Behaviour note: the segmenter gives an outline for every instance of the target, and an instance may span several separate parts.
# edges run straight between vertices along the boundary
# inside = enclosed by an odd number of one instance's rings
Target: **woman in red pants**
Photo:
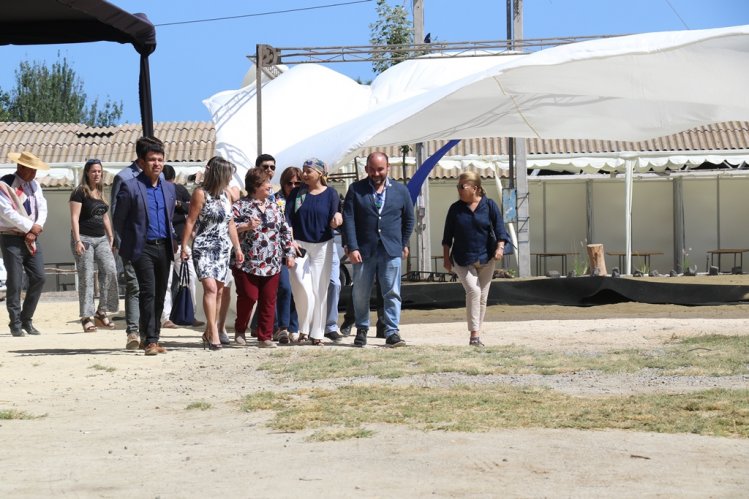
[[[253,307],[257,302],[258,325],[257,332],[258,348],[275,348],[276,344],[272,341],[278,284],[282,265],[294,266],[294,250],[292,246],[292,236],[283,214],[276,203],[269,200],[272,190],[271,184],[264,169],[254,168],[247,172],[245,179],[245,188],[247,195],[234,203],[233,208],[234,219],[240,234],[240,246],[245,261],[238,267],[233,268],[238,293],[235,335],[246,341],[245,334]]]

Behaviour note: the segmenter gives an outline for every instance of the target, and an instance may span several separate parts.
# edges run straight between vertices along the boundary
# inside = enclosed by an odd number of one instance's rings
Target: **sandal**
[[[277,339],[277,341],[281,344],[289,344],[290,341],[288,331],[284,329],[283,329],[278,332]]]
[[[300,343],[304,343],[309,339],[308,334],[300,332],[298,338],[297,342]]]
[[[95,316],[95,320],[97,325],[107,329],[114,329],[115,325],[107,316],[105,312],[97,312]]]
[[[321,339],[311,339],[310,342],[311,345],[316,346],[323,346],[323,340]]]
[[[94,332],[98,331],[96,326],[90,317],[85,317],[81,319],[81,323],[83,327],[84,332]]]
[[[476,336],[478,337],[471,337],[469,341],[469,345],[471,346],[480,347],[484,347],[485,345],[481,342],[480,337]]]

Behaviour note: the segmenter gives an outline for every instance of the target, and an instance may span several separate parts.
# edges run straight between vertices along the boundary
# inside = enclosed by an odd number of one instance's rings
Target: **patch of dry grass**
[[[283,393],[264,392],[245,397],[240,406],[245,411],[270,410],[275,413],[269,423],[272,428],[297,431],[312,429],[327,428],[339,438],[347,433],[334,433],[340,428],[348,429],[355,436],[365,424],[402,424],[427,430],[464,431],[487,431],[499,428],[570,428],[584,430],[622,429],[668,433],[680,433],[749,438],[749,390],[734,390],[716,389],[684,394],[649,394],[607,397],[577,397],[539,388],[520,388],[498,385],[458,386],[443,388],[409,387],[369,385],[365,386],[346,386],[335,389],[306,389]]]
[[[328,349],[312,351],[308,349],[283,349],[273,354],[270,360],[260,365],[259,369],[297,381],[308,381],[332,378],[373,376],[385,379],[416,375],[456,372],[471,375],[535,374],[552,375],[592,370],[604,373],[632,373],[649,368],[663,375],[719,376],[749,374],[749,336],[709,335],[674,341],[654,350],[633,349],[595,353],[565,353],[534,350],[517,346],[495,347],[479,349],[470,347],[432,346],[409,347],[405,349]]]
[[[20,411],[15,409],[11,409],[7,410],[0,410],[0,420],[24,420],[39,419],[45,416],[35,416],[28,413],[24,411]]]

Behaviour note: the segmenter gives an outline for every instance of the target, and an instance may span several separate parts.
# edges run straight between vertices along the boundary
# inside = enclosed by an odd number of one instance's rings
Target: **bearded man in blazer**
[[[362,347],[366,345],[369,326],[369,308],[372,285],[376,274],[380,284],[384,306],[384,317],[386,346],[399,347],[406,344],[399,334],[399,326],[401,307],[401,259],[409,256],[408,244],[415,222],[413,207],[408,189],[402,184],[394,181],[389,177],[389,163],[387,155],[381,152],[374,152],[368,156],[366,166],[367,178],[351,184],[344,201],[343,216],[344,220],[343,229],[345,237],[347,254],[353,266],[353,297],[356,329],[355,346]]]
[[[164,166],[164,151],[162,141],[152,140],[139,154],[136,162],[142,171],[136,177],[123,181],[116,196],[116,204],[113,216],[113,225],[119,242],[119,253],[122,258],[130,262],[135,270],[139,287],[139,323],[140,345],[148,356],[166,353],[166,349],[159,344],[162,312],[169,274],[174,256],[172,220],[176,203],[175,186],[164,180],[161,174]]]

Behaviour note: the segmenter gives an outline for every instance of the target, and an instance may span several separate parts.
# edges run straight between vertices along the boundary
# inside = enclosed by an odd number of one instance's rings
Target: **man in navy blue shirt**
[[[136,274],[139,287],[139,330],[145,354],[149,356],[167,352],[165,348],[159,345],[162,312],[169,274],[174,256],[172,220],[176,203],[175,186],[160,177],[164,166],[164,151],[162,142],[154,139],[147,144],[144,151],[138,151],[139,156],[136,162],[142,171],[135,177],[125,181],[120,186],[113,218],[113,225],[119,241],[119,252],[123,259],[131,262]]]
[[[379,278],[384,304],[384,313],[386,345],[393,347],[404,346],[405,342],[399,335],[399,325],[401,306],[401,258],[407,258],[409,253],[408,244],[415,222],[412,202],[407,188],[389,178],[389,164],[387,155],[381,152],[374,152],[368,156],[366,166],[367,178],[354,183],[350,187],[345,198],[343,214],[346,250],[353,267],[353,295],[357,332],[354,344],[360,347],[366,346],[369,323],[369,305],[372,286],[375,276]]]

